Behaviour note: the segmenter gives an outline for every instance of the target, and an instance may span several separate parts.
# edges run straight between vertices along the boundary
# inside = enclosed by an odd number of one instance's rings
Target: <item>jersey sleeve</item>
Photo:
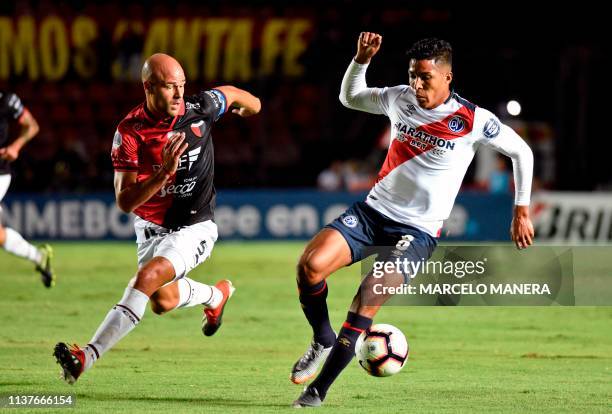
[[[139,164],[138,153],[138,141],[136,137],[120,125],[117,129],[115,133],[112,145],[111,156],[113,167],[115,171],[128,172],[134,172],[138,171]]]
[[[367,86],[366,75],[368,64],[359,64],[353,59],[349,65],[342,80],[341,88],[339,98],[342,104],[348,108],[375,114],[385,114],[389,117],[394,101],[409,87],[405,85],[390,87],[379,88]]]
[[[14,120],[17,120],[23,113],[25,109],[19,97],[13,93],[9,93],[6,100],[8,107],[8,111]]]
[[[388,117],[393,109],[394,104],[398,97],[406,91],[408,87],[405,85],[400,85],[392,87],[376,88],[372,88],[373,90],[372,94],[375,101],[377,101],[379,107]]]
[[[227,100],[224,94],[219,89],[202,90],[197,96],[196,94],[195,99],[200,105],[200,111],[204,114],[209,116],[215,123],[227,110]]]
[[[533,154],[530,148],[524,140],[510,127],[500,122],[498,118],[490,112],[481,108],[477,108],[474,130],[478,135],[477,140],[481,145],[485,145],[496,151],[509,157],[512,161],[515,186],[515,205],[529,205],[530,201],[531,190],[533,171]]]

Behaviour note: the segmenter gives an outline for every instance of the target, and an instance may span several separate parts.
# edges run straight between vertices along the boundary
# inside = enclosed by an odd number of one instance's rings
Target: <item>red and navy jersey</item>
[[[143,219],[169,229],[174,229],[200,222],[213,219],[216,195],[213,183],[214,171],[214,153],[211,132],[212,126],[227,109],[227,100],[221,91],[213,89],[204,91],[197,95],[185,97],[180,109],[179,115],[162,120],[156,120],[146,108],[144,103],[133,109],[119,124],[113,140],[111,156],[115,171],[128,171],[137,172],[137,181],[144,181],[160,168],[162,160],[162,150],[170,135],[183,131],[188,146],[181,157],[177,171],[155,195],[135,210],[135,214]]]
[[[367,197],[366,203],[380,213],[396,222],[410,225],[437,237],[441,234],[443,222],[448,218],[466,172],[478,148],[485,146],[512,158],[516,180],[515,201],[516,205],[529,205],[533,164],[531,151],[525,142],[509,127],[501,123],[494,114],[465,100],[455,93],[451,93],[446,101],[431,110],[419,106],[415,89],[408,85],[379,88],[368,88],[365,79],[367,64],[359,64],[353,60],[345,73],[340,96],[346,106],[350,108],[387,116],[391,124],[391,142],[377,181]]]
[[[20,99],[16,94],[0,91],[0,148],[6,147],[9,143],[9,123],[19,119],[25,113],[25,109]],[[0,174],[6,174],[10,173],[10,164],[8,161],[0,159]]]

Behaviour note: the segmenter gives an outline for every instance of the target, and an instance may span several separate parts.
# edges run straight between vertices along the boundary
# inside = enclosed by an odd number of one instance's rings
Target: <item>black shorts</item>
[[[338,230],[346,240],[351,250],[352,260],[351,264],[360,261],[373,254],[378,254],[377,260],[407,259],[415,262],[429,259],[437,245],[436,239],[427,233],[410,225],[399,223],[378,212],[364,202],[356,202],[340,216],[324,227]]]

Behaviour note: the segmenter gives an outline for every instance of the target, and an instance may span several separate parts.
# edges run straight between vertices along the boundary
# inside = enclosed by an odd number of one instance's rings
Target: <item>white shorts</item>
[[[136,216],[134,225],[137,238],[137,251],[139,268],[155,257],[163,257],[171,262],[175,270],[175,280],[183,277],[190,271],[208,258],[211,254],[218,235],[216,224],[210,220],[198,223],[172,231]]]
[[[0,174],[0,203],[7,192],[10,185],[11,179],[11,175],[9,174]],[[1,223],[2,206],[0,204],[0,225]]]
[[[9,174],[0,174],[0,200],[1,202],[4,196],[7,192],[10,185],[11,179],[11,175]]]

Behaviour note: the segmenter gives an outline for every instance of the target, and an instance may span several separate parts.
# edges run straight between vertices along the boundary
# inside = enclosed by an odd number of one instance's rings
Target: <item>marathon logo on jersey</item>
[[[500,124],[498,120],[494,118],[490,118],[485,124],[483,130],[483,135],[487,138],[491,139],[497,137],[499,134],[501,128]]]
[[[191,130],[197,137],[202,138],[203,136],[203,131],[205,127],[204,122],[204,120],[200,120],[199,122],[193,123],[190,126]]]
[[[454,150],[455,143],[449,140],[447,140],[420,130],[399,122],[394,125],[396,129],[397,133],[396,139],[401,142],[406,142],[410,137],[411,139],[409,143],[412,146],[419,148],[423,150],[428,150],[429,146],[438,147],[441,149],[445,149]]]
[[[462,131],[465,127],[465,121],[459,116],[453,116],[448,122],[448,127],[450,131],[454,133],[458,133]]]

